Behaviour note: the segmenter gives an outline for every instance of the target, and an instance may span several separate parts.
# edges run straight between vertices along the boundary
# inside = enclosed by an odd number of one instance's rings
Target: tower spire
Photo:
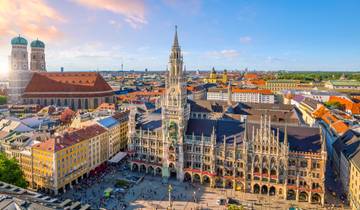
[[[174,38],[173,47],[178,47],[179,45],[177,31],[177,25],[175,25],[175,34]]]

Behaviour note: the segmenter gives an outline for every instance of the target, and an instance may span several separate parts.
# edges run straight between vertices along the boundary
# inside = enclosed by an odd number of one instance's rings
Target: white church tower
[[[27,45],[28,43],[26,39],[20,36],[19,36],[12,39],[11,42],[12,47],[10,59],[9,63],[10,67],[9,76],[9,94],[8,92],[9,99],[9,103],[14,104],[19,104],[23,102],[21,97],[30,79],[32,74],[29,70],[28,61],[28,56]]]
[[[187,101],[186,79],[183,70],[183,57],[181,53],[181,49],[179,45],[177,31],[177,26],[175,26],[175,36],[169,60],[170,69],[167,73],[166,88],[162,103],[162,118],[163,140],[164,147],[162,176],[166,179],[172,176],[176,177],[181,182],[184,178],[184,149],[183,147],[185,134],[190,114],[190,106]]]

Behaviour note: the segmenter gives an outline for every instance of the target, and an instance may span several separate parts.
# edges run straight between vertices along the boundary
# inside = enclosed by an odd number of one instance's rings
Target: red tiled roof
[[[325,105],[321,105],[312,113],[314,117],[319,118],[320,118],[331,128],[338,134],[342,134],[346,132],[349,128],[349,126],[343,121],[339,119],[334,115],[330,112],[331,111],[324,106]]]
[[[71,146],[75,144],[106,132],[106,129],[99,125],[95,124],[94,125],[88,126],[78,130],[73,131],[69,133],[65,133],[64,135],[56,137],[40,143],[34,145],[33,148],[47,151],[52,152],[56,152]]]
[[[68,92],[78,93],[87,92],[101,92],[112,91],[112,89],[99,73],[93,72],[42,72],[40,73],[34,73],[30,81],[25,90],[25,95],[30,94],[34,92],[38,93],[45,92],[50,92],[66,94]]]
[[[329,101],[330,102],[338,102],[343,105],[344,105],[346,110],[351,112],[353,114],[360,114],[360,103],[357,103],[353,101],[350,99],[342,97],[334,96],[330,96]]]
[[[257,79],[258,77],[259,76],[255,73],[246,73],[244,76],[244,77],[246,80]]]
[[[67,108],[61,113],[60,117],[60,121],[64,123],[67,123],[71,121],[72,117],[74,117],[76,113],[72,110],[69,108]]]

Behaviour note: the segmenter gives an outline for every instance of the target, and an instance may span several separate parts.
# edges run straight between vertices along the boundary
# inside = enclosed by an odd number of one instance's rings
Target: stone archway
[[[193,173],[193,182],[200,183],[201,182],[201,178],[199,174],[195,173],[194,175]]]
[[[261,194],[268,194],[268,187],[265,185],[264,184],[261,188]]]
[[[162,169],[159,167],[158,166],[155,170],[156,175],[160,175],[161,177],[162,173]]]
[[[154,174],[154,168],[151,166],[149,166],[147,172],[147,173],[152,174]]]
[[[269,195],[272,196],[276,195],[276,188],[273,186],[271,186],[269,190]]]
[[[256,183],[253,187],[253,193],[255,194],[259,194],[260,192],[260,186],[257,184]]]
[[[321,204],[321,197],[318,193],[314,193],[311,197],[311,202],[315,204]]]
[[[308,202],[308,194],[305,192],[300,192],[299,197],[299,201],[304,202]]]
[[[287,200],[295,200],[296,199],[296,195],[295,191],[290,189],[290,190],[287,191]]]
[[[209,176],[205,175],[203,175],[203,184],[207,186],[210,186],[211,180]]]
[[[187,172],[185,172],[184,177],[184,181],[189,182],[191,182],[191,175]]]
[[[177,177],[177,173],[174,163],[170,163],[169,166],[170,178],[176,178]]]
[[[141,166],[140,164],[140,172],[141,172],[145,173],[146,171],[146,167],[143,163]]]
[[[132,171],[138,171],[139,169],[139,168],[138,164],[134,163],[132,165],[132,169],[131,167]]]
[[[244,192],[244,184],[241,182],[236,182],[236,186],[235,190],[238,191]]]

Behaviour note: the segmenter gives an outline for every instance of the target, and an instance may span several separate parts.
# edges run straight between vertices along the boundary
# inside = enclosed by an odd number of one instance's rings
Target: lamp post
[[[169,203],[168,209],[171,210],[172,208],[171,191],[172,192],[173,191],[173,187],[169,184],[168,189]]]

